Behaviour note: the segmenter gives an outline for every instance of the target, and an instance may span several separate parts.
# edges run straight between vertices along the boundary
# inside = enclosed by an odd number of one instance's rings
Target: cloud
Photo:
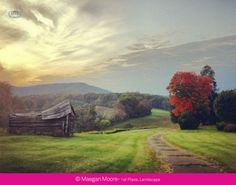
[[[90,18],[97,20],[100,19],[100,20],[105,18],[108,19],[112,17],[114,18],[114,15],[120,13],[120,9],[122,2],[111,1],[103,0],[98,0],[94,1],[88,0],[79,1],[75,0],[69,0],[68,3],[69,4],[72,6],[76,6],[77,8],[78,17],[84,14]],[[123,15],[118,14],[121,16]]]
[[[93,16],[101,16],[104,12],[105,7],[103,6],[99,3],[97,2],[99,1],[88,1],[84,4],[83,4],[79,10]]]
[[[158,49],[163,48],[170,47],[170,42],[171,41],[167,40],[167,36],[164,37],[160,35],[155,35],[151,36],[146,36],[139,39],[138,40],[137,42],[131,45],[126,48],[131,51],[141,51],[153,49]]]
[[[223,89],[227,86],[231,86],[235,83],[233,78],[228,78],[228,76],[235,76],[236,64],[236,35],[227,37],[184,44],[172,47],[165,47],[154,49],[137,50],[138,52],[127,51],[127,53],[110,59],[112,61],[106,67],[106,73],[100,78],[95,79],[103,85],[102,79],[109,79],[114,85],[106,86],[104,87],[109,88],[115,91],[133,91],[148,92],[166,94],[166,87],[173,74],[178,71],[190,71],[199,73],[202,67],[207,64],[211,66],[216,72],[216,76],[218,80],[219,89]],[[94,84],[98,86],[100,84]]]
[[[150,51],[154,50],[154,51],[162,48],[166,48],[170,45],[170,41],[167,40],[159,35],[153,35],[149,36],[145,36],[138,39],[134,42],[127,46],[125,51],[119,53],[118,55],[111,58],[108,58],[106,63],[109,64],[108,67],[111,66],[115,66],[125,68],[134,67],[140,65],[142,65],[143,62],[138,62],[134,60],[131,59],[136,58],[142,57],[142,54],[146,52],[144,51]]]
[[[42,15],[44,17],[51,20],[55,26],[56,24],[57,26],[58,17],[57,13],[51,8],[45,4],[37,2],[32,3],[32,2],[21,0],[5,0],[9,8],[13,9],[20,10],[22,14],[22,18],[32,21],[36,24],[42,26],[46,24],[40,20],[39,19],[35,13],[35,11]],[[54,8],[56,7],[55,5]]]
[[[65,72],[61,74],[55,74],[55,76],[47,76],[47,80],[64,79],[72,80],[73,79],[82,79],[85,81],[89,79],[91,80],[89,82],[97,85],[98,80],[101,84],[104,79],[108,85],[109,78],[110,80],[109,84],[117,84],[117,87],[125,89],[126,83],[130,80],[139,87],[139,90],[146,89],[141,85],[145,83],[156,84],[162,89],[165,89],[165,87],[172,75],[177,71],[193,71],[198,73],[200,71],[201,67],[207,64],[211,65],[217,72],[223,69],[229,69],[236,68],[236,61],[235,63],[236,54],[234,49],[236,46],[236,39],[234,44],[232,41],[236,36],[228,37],[217,39],[185,44],[173,47],[164,47],[153,49],[147,49],[137,52],[127,51],[127,53],[112,57],[104,61],[101,61],[92,65],[87,68],[87,65],[80,67],[69,74]],[[39,79],[45,80],[45,77]],[[201,49],[205,47],[207,49]],[[100,78],[97,76],[103,76]],[[166,94],[163,91],[162,94]]]
[[[117,88],[123,85],[124,89],[128,80],[131,79],[130,84],[133,83],[140,87],[149,79],[148,83],[151,84],[150,79],[154,79],[159,84],[177,70],[191,70],[196,71],[203,65],[207,63],[213,67],[235,67],[236,36],[227,37],[179,45],[184,40],[191,41],[195,39],[189,37],[181,32],[181,35],[173,30],[165,29],[165,24],[160,21],[154,14],[155,8],[151,14],[153,19],[145,11],[139,12],[143,8],[140,0],[136,5],[130,1],[85,0],[81,1],[75,0],[67,0],[63,1],[55,0],[47,0],[43,1],[35,0],[5,0],[0,2],[0,10],[18,9],[22,11],[22,17],[14,20],[7,17],[0,17],[0,34],[1,44],[0,48],[1,74],[2,78],[18,85],[25,84],[64,81],[84,80],[88,79],[92,82],[102,84],[104,80],[109,84],[117,84]]]
[[[54,80],[56,76],[61,79],[67,76],[82,76],[89,73],[103,71],[107,64],[102,64],[107,58],[112,57],[117,50],[118,44],[113,38],[120,30],[112,23],[117,21],[110,15],[109,18],[91,19],[86,11],[88,12],[92,5],[85,1],[48,1],[25,1],[9,0],[4,3],[2,7],[6,9],[18,9],[22,11],[22,17],[16,20],[12,20],[9,18],[0,19],[1,27],[4,32],[2,45],[2,49],[0,55],[0,59],[3,65],[10,71],[15,71],[22,67],[27,71],[34,71],[33,75],[36,83],[44,80],[45,78]],[[24,83],[29,83],[33,80],[28,80]],[[87,11],[84,6],[87,4]],[[27,35],[27,40],[23,38]],[[80,10],[80,16],[77,14]]]
[[[21,69],[19,68],[16,70],[10,70],[6,68],[0,63],[0,80],[3,81],[9,82],[11,84],[19,84],[24,85],[22,84],[27,84],[38,83],[36,82],[41,81],[32,73],[33,72],[22,68]]]
[[[18,41],[22,39],[25,39],[27,37],[27,33],[24,31],[8,26],[4,25],[0,25],[0,37],[1,41],[0,44],[0,48],[1,48],[11,43]]]

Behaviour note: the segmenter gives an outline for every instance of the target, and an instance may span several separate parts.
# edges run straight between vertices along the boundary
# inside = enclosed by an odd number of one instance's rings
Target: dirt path
[[[220,172],[219,166],[218,168],[216,164],[211,163],[192,153],[188,152],[173,145],[169,143],[164,139],[162,134],[158,134],[148,138],[148,141],[151,147],[156,153],[159,159],[160,158],[162,162],[170,166],[171,172],[178,173],[215,173]]]

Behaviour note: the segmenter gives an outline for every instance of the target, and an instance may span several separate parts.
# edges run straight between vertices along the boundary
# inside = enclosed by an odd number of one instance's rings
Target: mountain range
[[[105,94],[110,93],[110,91],[94,86],[79,82],[80,83],[58,83],[50,84],[34,85],[30,86],[20,87],[13,86],[12,89],[13,95],[18,96],[36,95],[53,94],[84,94],[88,93]]]

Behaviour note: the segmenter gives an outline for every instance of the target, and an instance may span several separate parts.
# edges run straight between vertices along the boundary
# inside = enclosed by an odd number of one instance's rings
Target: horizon
[[[51,83],[37,84],[22,86],[16,86],[9,84],[12,86],[10,87],[17,88],[28,88],[37,86],[41,86],[56,85],[60,85],[64,84],[62,85],[69,84],[83,84],[97,88],[107,91],[109,92],[107,93],[134,93],[147,94],[154,95],[163,96],[165,97],[169,95],[165,94],[167,95],[158,94],[154,94],[142,92],[136,91],[129,91],[115,92],[108,89],[105,89],[101,87],[96,86],[92,84],[88,84],[83,82],[66,82],[64,83]],[[99,94],[101,93],[97,93],[95,94]],[[93,93],[92,91],[91,93]]]
[[[174,73],[180,71],[188,71],[198,73],[204,65],[210,65],[215,72],[218,88],[222,90],[235,88],[236,52],[236,32],[235,17],[236,1],[192,1],[180,0],[174,1],[152,0],[145,2],[140,0],[112,1],[99,0],[99,1],[86,0],[78,2],[73,0],[67,0],[62,2],[58,0],[41,2],[37,0],[5,0],[0,3],[0,55],[0,79],[8,82],[14,86],[25,86],[62,83],[84,83],[114,92],[139,92],[166,96],[168,93],[166,87]],[[16,18],[9,17],[9,12],[14,10],[20,11],[20,17]]]

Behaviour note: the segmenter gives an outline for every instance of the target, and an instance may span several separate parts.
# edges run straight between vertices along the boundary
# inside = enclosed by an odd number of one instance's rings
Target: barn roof
[[[10,114],[11,119],[12,118],[16,117],[29,118],[41,117],[42,120],[45,120],[56,119],[64,117],[69,114],[72,114],[70,115],[75,116],[75,113],[73,108],[69,100],[66,100],[48,109],[41,112],[37,112],[23,113],[16,113]]]
[[[8,116],[13,117],[20,117],[25,118],[25,117],[29,118],[33,118],[37,116],[41,116],[41,113],[39,112],[31,112],[29,113],[12,113]]]
[[[73,108],[69,100],[66,100],[48,109],[41,112],[41,115],[43,120],[56,119],[64,117],[69,114],[73,115],[74,117],[75,115],[75,113]]]

